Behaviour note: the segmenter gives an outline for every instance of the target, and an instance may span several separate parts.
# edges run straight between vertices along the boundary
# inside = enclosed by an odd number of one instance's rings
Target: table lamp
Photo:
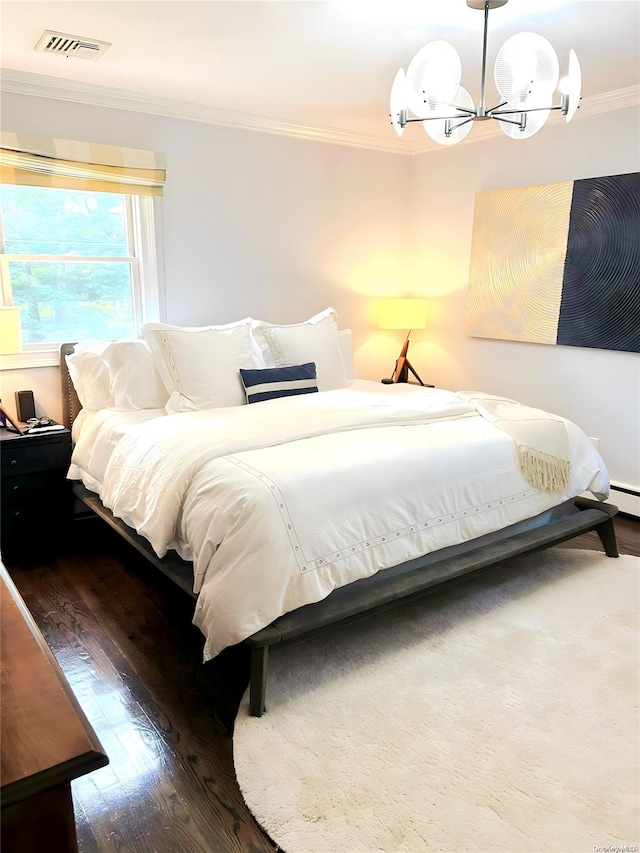
[[[0,354],[14,354],[22,351],[21,336],[20,311],[19,307],[6,306],[0,306]]]
[[[427,311],[427,303],[425,299],[411,298],[386,299],[382,304],[379,325],[380,329],[406,330],[407,334],[389,383],[407,382],[409,371],[414,376],[420,385],[425,385],[407,358],[410,333],[412,329],[426,329]]]
[[[16,307],[8,306],[0,306],[0,355],[11,355],[20,352],[22,348],[21,338],[20,309]],[[11,416],[2,405],[0,400],[0,426],[6,426],[7,420],[17,433],[22,433],[20,426],[15,422]]]

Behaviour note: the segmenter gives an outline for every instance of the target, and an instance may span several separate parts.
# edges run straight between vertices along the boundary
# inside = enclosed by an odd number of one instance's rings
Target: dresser
[[[4,566],[0,562],[0,596],[1,620],[0,639],[1,683],[0,744],[1,812],[0,825],[2,853],[41,853],[45,850],[57,853],[76,853],[77,845],[71,786],[72,780],[108,764],[108,759],[35,622]]]

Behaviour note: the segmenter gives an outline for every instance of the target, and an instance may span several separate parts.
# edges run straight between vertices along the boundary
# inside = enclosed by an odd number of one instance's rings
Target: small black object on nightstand
[[[35,404],[33,391],[29,390],[15,391],[17,415],[19,421],[26,422],[30,419],[35,418]]]

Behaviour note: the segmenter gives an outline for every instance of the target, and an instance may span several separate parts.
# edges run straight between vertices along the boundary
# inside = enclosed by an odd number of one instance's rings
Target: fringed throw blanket
[[[472,405],[484,417],[496,426],[510,434],[516,444],[521,472],[528,483],[537,489],[546,493],[562,493],[568,488],[570,473],[570,451],[567,430],[562,420],[542,410],[529,407],[508,399],[478,392],[460,392],[458,396]]]

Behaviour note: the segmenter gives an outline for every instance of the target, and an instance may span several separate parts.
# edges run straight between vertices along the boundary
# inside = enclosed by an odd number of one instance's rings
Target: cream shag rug
[[[259,823],[286,853],[352,853],[359,851],[403,851],[581,853],[639,844],[639,719],[637,707],[639,673],[638,618],[640,557],[608,558],[596,552],[554,549],[516,560],[434,596],[312,640],[272,651],[265,716],[249,718],[245,696],[236,722],[234,744],[236,772],[244,798]]]

